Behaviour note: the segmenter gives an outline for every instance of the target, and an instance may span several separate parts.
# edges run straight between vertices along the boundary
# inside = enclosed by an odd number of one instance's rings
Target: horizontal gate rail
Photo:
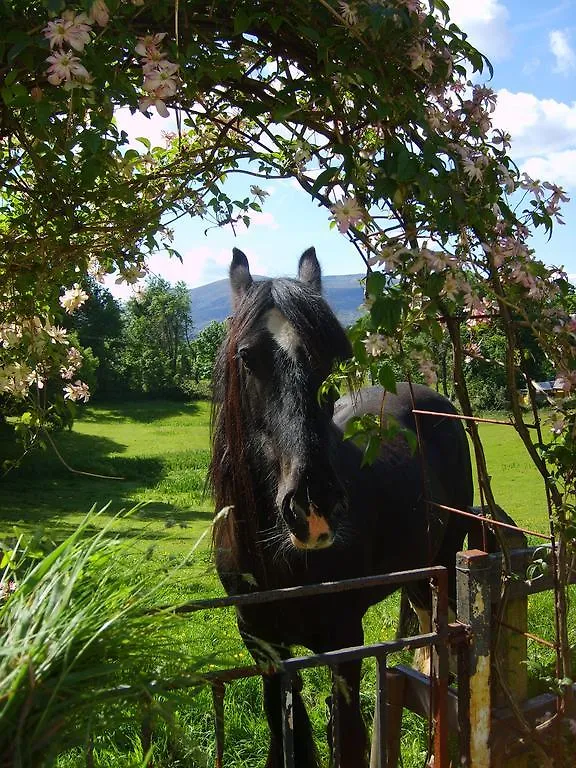
[[[256,592],[225,597],[190,601],[174,607],[170,606],[155,608],[154,612],[169,611],[175,613],[187,613],[210,609],[228,607],[238,607],[275,602],[292,599],[324,595],[391,585],[401,585],[430,578],[441,579],[446,570],[443,566],[432,566],[426,568],[403,571],[345,580]]]

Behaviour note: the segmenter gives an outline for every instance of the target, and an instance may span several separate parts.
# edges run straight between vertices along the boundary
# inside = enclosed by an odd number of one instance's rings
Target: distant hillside
[[[231,314],[230,288],[228,279],[224,279],[190,290],[191,311],[195,334],[199,332],[213,320],[222,321]],[[322,276],[324,296],[343,325],[348,325],[358,317],[359,308],[363,301],[363,289],[359,282],[361,275]]]

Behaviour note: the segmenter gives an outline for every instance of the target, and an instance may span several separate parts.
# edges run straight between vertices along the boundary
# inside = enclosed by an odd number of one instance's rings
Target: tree
[[[97,367],[95,372],[96,384],[94,389],[101,394],[112,394],[118,386],[117,360],[122,332],[122,315],[120,305],[108,290],[99,284],[89,276],[82,285],[89,297],[82,306],[72,315],[65,318],[65,326],[76,333],[80,346],[85,349],[90,348],[97,361]]]
[[[135,298],[129,301],[124,312],[124,325],[120,358],[120,371],[129,389],[133,391],[157,395],[170,394],[181,391],[183,382],[190,374],[191,366],[189,351],[190,334],[192,329],[189,294],[186,285],[180,282],[173,286],[159,278],[153,278],[148,281],[145,289]]]
[[[214,365],[218,351],[225,337],[227,329],[225,322],[212,321],[195,337],[191,343],[190,348],[193,376],[197,383],[201,380],[212,379],[212,374]]]

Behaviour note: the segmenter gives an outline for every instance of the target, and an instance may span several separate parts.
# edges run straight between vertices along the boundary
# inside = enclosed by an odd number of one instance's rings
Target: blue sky
[[[565,226],[557,226],[550,242],[538,235],[532,242],[538,257],[550,264],[563,265],[576,282],[576,0],[561,0],[544,3],[533,0],[448,0],[453,20],[468,34],[472,43],[488,56],[494,66],[494,78],[488,83],[498,94],[498,104],[494,116],[494,125],[509,132],[513,139],[511,154],[517,164],[534,178],[551,181],[564,187],[572,199],[564,208]],[[262,214],[255,216],[249,229],[240,228],[234,233],[228,228],[205,231],[206,224],[198,220],[182,220],[175,225],[175,246],[183,255],[183,264],[160,253],[150,260],[151,271],[172,282],[183,279],[191,288],[226,277],[232,247],[239,247],[247,253],[254,275],[293,275],[300,252],[311,245],[315,246],[325,274],[349,274],[363,272],[363,264],[355,250],[341,234],[330,229],[328,212],[319,208],[292,181],[255,181],[270,193]],[[133,136],[146,135],[160,143],[161,130],[171,129],[170,121],[157,117],[152,120],[123,114],[118,121]],[[251,181],[247,176],[232,182],[232,192],[247,192]],[[127,297],[127,288],[110,285],[117,297]]]

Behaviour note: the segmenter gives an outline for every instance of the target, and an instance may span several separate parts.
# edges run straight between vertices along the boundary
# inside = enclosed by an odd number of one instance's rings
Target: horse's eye
[[[254,372],[257,365],[257,353],[255,348],[251,346],[246,345],[238,348],[238,356],[247,370],[250,372]]]

